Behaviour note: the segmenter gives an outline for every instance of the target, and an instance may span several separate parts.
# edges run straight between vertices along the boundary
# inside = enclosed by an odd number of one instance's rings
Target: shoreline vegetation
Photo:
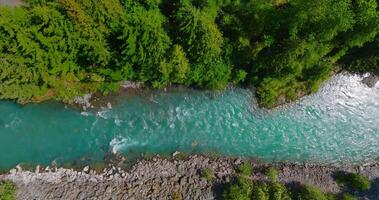
[[[0,99],[11,99],[20,103],[39,102],[51,99],[72,103],[75,97],[97,92],[104,95],[119,91],[121,81],[140,82],[147,86],[155,88],[163,88],[173,85],[182,85],[193,88],[223,90],[229,84],[254,86],[260,105],[269,108],[292,101],[318,90],[321,84],[335,72],[342,70],[360,73],[370,72],[378,75],[379,43],[379,18],[376,0],[323,0],[319,1],[297,0],[248,1],[184,0],[84,0],[80,1],[68,0],[25,0],[22,6],[14,7],[0,6]]]
[[[7,174],[0,175],[0,182],[5,182],[12,193],[16,185],[16,198],[21,199],[76,199],[91,198],[106,199],[110,198],[119,199],[144,199],[148,198],[159,199],[246,199],[307,200],[341,200],[364,199],[375,199],[378,191],[379,169],[379,163],[365,166],[342,166],[338,167],[307,164],[268,164],[236,158],[221,158],[196,155],[187,156],[177,152],[170,158],[163,158],[158,155],[140,160],[128,168],[118,164],[109,165],[104,168],[98,169],[86,166],[79,170],[51,166],[45,168],[37,166],[33,172],[23,170],[19,165]]]

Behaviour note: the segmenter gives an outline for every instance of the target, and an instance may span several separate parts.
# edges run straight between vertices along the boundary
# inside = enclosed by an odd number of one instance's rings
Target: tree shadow
[[[228,185],[230,183],[217,183],[213,185],[213,192],[215,200],[222,200],[222,196],[223,192]]]
[[[367,191],[363,191],[353,193],[358,197],[363,199],[374,200],[379,200],[379,178],[375,178],[375,179],[371,181],[371,188]]]

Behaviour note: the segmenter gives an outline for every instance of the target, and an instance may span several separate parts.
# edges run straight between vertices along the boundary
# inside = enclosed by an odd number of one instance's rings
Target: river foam
[[[372,89],[361,83],[363,77],[357,75],[339,74],[326,83],[318,93],[305,97],[298,101],[271,111],[258,108],[253,90],[234,88],[221,92],[190,90],[144,91],[140,94],[118,96],[112,103],[113,109],[87,110],[84,114],[56,103],[34,104],[23,106],[7,101],[0,102],[0,111],[2,115],[0,119],[0,167],[11,167],[20,162],[46,164],[54,160],[61,163],[76,160],[101,160],[110,153],[134,154],[149,153],[171,153],[178,150],[190,153],[215,153],[235,156],[256,157],[269,161],[309,162],[330,164],[374,162],[378,160],[379,146],[379,83]]]

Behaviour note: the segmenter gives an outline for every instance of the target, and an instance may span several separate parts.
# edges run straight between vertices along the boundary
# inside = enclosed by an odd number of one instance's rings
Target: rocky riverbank
[[[11,170],[10,173],[0,176],[0,179],[13,181],[17,186],[17,199],[24,199],[172,199],[179,196],[183,199],[219,199],[222,186],[230,181],[235,175],[235,169],[243,163],[251,163],[254,167],[254,174],[251,178],[255,180],[265,180],[264,172],[267,167],[273,166],[279,170],[279,180],[285,184],[300,183],[319,187],[324,192],[339,193],[340,189],[333,178],[333,173],[340,171],[357,172],[369,177],[374,183],[373,188],[365,194],[359,194],[364,199],[378,199],[377,193],[379,173],[379,165],[375,164],[367,166],[347,166],[339,167],[312,165],[286,164],[263,164],[239,159],[223,158],[211,158],[203,156],[194,155],[184,159],[171,159],[156,157],[150,160],[141,160],[128,169],[115,166],[110,166],[99,173],[87,166],[79,172],[72,169],[56,168],[37,168],[35,172],[24,171],[20,168]],[[214,179],[205,178],[201,173],[206,169],[210,169],[214,175]]]
[[[144,87],[144,84],[141,82],[123,81],[121,82],[120,83],[120,89],[119,91],[115,93],[109,94],[105,96],[99,93],[90,93],[75,97],[71,103],[79,108],[84,111],[88,109],[95,108],[105,108],[112,109],[112,105],[111,103],[114,98],[114,96],[118,96],[123,94],[124,93],[128,92],[129,94],[136,93],[140,92]]]

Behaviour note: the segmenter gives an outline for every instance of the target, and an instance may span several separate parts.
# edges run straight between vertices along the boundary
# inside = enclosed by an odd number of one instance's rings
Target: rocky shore
[[[47,167],[43,169],[38,167],[35,172],[23,171],[19,166],[8,173],[0,176],[0,180],[11,180],[17,185],[17,199],[137,199],[174,199],[180,197],[184,199],[219,199],[223,185],[231,181],[235,174],[235,169],[243,163],[251,163],[254,167],[254,174],[251,178],[255,180],[265,180],[264,171],[268,167],[274,166],[279,172],[279,180],[286,184],[300,183],[317,186],[324,192],[339,193],[340,189],[333,178],[333,173],[340,171],[357,172],[367,176],[374,181],[373,188],[364,194],[359,194],[362,199],[377,199],[379,171],[379,165],[375,164],[367,166],[348,166],[338,167],[314,165],[286,164],[265,164],[238,159],[226,158],[213,158],[196,155],[183,159],[172,159],[156,157],[148,160],[141,160],[128,169],[115,166],[110,166],[99,173],[87,166],[80,171],[69,169]],[[206,178],[201,173],[206,169],[210,169],[214,175],[213,179]]]
[[[144,87],[143,82],[123,81],[121,82],[120,83],[120,90],[117,92],[113,94],[109,94],[105,96],[99,93],[90,93],[75,97],[70,103],[71,103],[79,108],[84,111],[88,109],[95,108],[105,108],[112,109],[112,107],[111,100],[112,102],[114,96],[118,96],[126,92],[131,93],[141,91]]]

